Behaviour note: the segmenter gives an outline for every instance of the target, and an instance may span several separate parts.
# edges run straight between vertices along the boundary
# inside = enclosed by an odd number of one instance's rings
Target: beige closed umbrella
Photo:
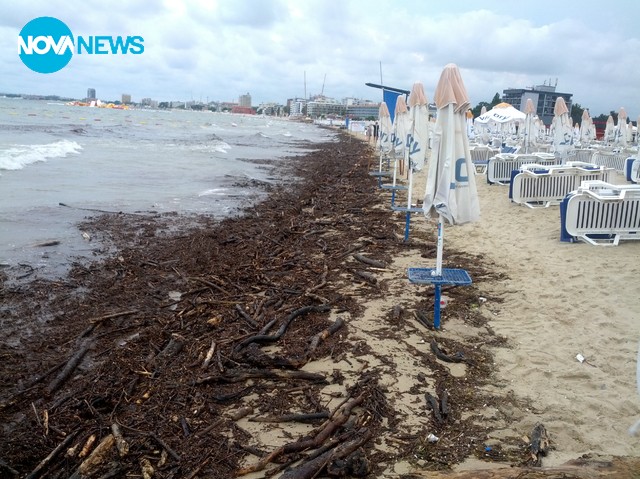
[[[475,180],[475,170],[471,157],[466,129],[466,112],[471,104],[458,67],[454,64],[448,64],[443,71],[435,91],[434,98],[438,110],[434,132],[432,154],[429,160],[423,210],[426,217],[437,217],[438,225],[436,267],[409,269],[409,280],[414,283],[429,283],[435,286],[434,317],[434,327],[439,328],[441,286],[446,284],[463,285],[471,283],[471,278],[465,270],[442,268],[443,252],[443,224],[445,220],[451,224],[461,224],[480,220],[480,209]]]
[[[411,213],[423,211],[422,209],[413,206],[413,198],[414,174],[422,170],[429,155],[429,139],[430,123],[428,107],[428,102],[422,82],[416,82],[413,86],[409,97],[410,119],[411,127],[407,138],[408,166],[407,204],[406,211],[404,240],[407,241],[409,237],[410,219]]]
[[[552,121],[552,135],[554,152],[560,156],[565,156],[573,147],[573,128],[571,119],[569,116],[569,110],[563,97],[557,97],[554,109],[554,117]]]
[[[614,132],[614,144],[623,148],[627,146],[628,142],[627,125],[627,114],[625,108],[621,107],[618,113],[618,121],[615,127]]]

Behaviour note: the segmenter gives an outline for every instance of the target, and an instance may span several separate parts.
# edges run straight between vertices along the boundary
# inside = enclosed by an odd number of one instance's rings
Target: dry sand
[[[640,398],[636,384],[636,361],[640,336],[640,242],[630,241],[607,247],[560,242],[560,223],[559,206],[535,209],[517,205],[508,199],[508,186],[488,185],[484,176],[476,176],[481,206],[481,222],[445,228],[445,260],[447,247],[479,254],[508,276],[507,280],[480,285],[487,295],[505,299],[501,304],[484,303],[483,310],[496,334],[506,336],[511,348],[496,349],[495,363],[498,382],[493,388],[498,396],[512,391],[514,397],[530,401],[534,408],[528,411],[515,407],[509,410],[493,410],[488,404],[488,417],[496,426],[495,439],[528,431],[537,421],[545,424],[555,448],[544,461],[545,465],[553,466],[589,453],[609,455],[639,456],[640,437],[629,436],[629,429],[640,417]],[[432,227],[422,218],[413,222],[416,228]],[[615,183],[627,183],[620,174]],[[579,354],[587,360],[581,362],[575,357]]]

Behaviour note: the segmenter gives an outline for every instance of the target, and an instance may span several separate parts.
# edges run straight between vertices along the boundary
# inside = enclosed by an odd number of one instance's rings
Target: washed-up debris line
[[[403,220],[393,216],[367,168],[373,151],[360,141],[339,133],[339,140],[312,146],[309,154],[277,163],[278,177],[287,179],[271,189],[265,200],[246,208],[242,215],[220,221],[208,217],[184,218],[173,215],[107,214],[87,218],[81,229],[100,241],[95,263],[76,263],[65,279],[2,284],[0,317],[5,338],[0,346],[0,477],[154,477],[158,478],[233,477],[259,470],[289,478],[314,477],[321,473],[341,477],[373,477],[398,457],[423,458],[431,469],[445,469],[482,449],[482,433],[462,419],[461,410],[483,400],[473,388],[489,376],[477,349],[438,340],[436,353],[462,358],[475,370],[470,380],[458,385],[427,348],[419,360],[439,381],[431,403],[424,403],[424,420],[429,432],[452,438],[476,437],[475,442],[461,439],[428,443],[427,433],[406,437],[375,371],[363,371],[358,381],[349,386],[338,407],[328,409],[323,387],[343,380],[339,371],[308,372],[302,367],[320,359],[338,359],[353,348],[346,340],[350,321],[362,312],[360,301],[385,294],[385,282],[376,281],[376,268],[383,268],[397,252],[423,246],[402,243]],[[313,425],[311,432],[280,447],[259,443],[237,422],[247,416],[268,426],[289,420]],[[386,454],[374,446],[384,436],[396,436],[397,452]],[[426,312],[434,300],[426,293],[411,306]],[[477,278],[486,275],[478,261],[466,266]],[[359,295],[345,294],[345,284],[357,285]],[[439,397],[439,414],[435,420],[434,397]],[[406,321],[398,308],[395,321]],[[418,369],[415,387],[421,387]],[[457,313],[451,306],[444,315]],[[437,334],[424,328],[425,336]],[[523,457],[530,453],[524,444]]]

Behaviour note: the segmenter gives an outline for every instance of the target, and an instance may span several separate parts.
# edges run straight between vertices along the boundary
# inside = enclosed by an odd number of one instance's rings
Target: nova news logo
[[[144,52],[144,39],[140,36],[79,36],[75,39],[69,27],[63,22],[53,17],[38,17],[28,22],[19,33],[18,42],[18,51],[20,59],[27,67],[36,72],[45,74],[57,72],[68,64],[74,53],[95,55],[118,54],[140,54]]]

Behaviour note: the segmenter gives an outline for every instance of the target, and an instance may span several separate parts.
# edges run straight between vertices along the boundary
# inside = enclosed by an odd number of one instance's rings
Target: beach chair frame
[[[625,167],[626,159],[630,156],[628,152],[622,151],[618,152],[614,151],[596,151],[591,158],[591,162],[597,165],[613,168],[620,173],[625,174]]]
[[[561,160],[552,154],[545,153],[519,154],[496,154],[493,158],[489,159],[487,167],[487,183],[492,184],[505,185],[511,183],[512,173],[515,170],[520,170],[525,164],[533,164],[547,166],[559,165]]]
[[[611,168],[592,165],[581,162],[570,162],[567,166],[561,165],[546,166],[537,164],[525,165],[518,171],[514,171],[512,180],[510,184],[509,198],[515,203],[532,208],[546,208],[552,205],[559,205],[567,194],[577,189],[584,181],[599,180],[608,182],[615,171]]]
[[[561,241],[571,242],[582,241],[593,245],[604,246],[617,246],[621,240],[640,240],[640,185],[615,185],[602,181],[584,181],[577,190],[569,194],[561,204]]]

